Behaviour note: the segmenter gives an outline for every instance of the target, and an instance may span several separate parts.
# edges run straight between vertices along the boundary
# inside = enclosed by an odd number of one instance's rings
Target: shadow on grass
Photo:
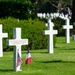
[[[75,48],[61,48],[61,50],[75,50]]]
[[[13,70],[11,69],[0,69],[0,72],[13,72]]]
[[[29,52],[32,53],[38,53],[47,54],[49,52]]]
[[[40,61],[43,63],[75,63],[75,61],[66,61],[58,60],[54,60],[52,61]]]
[[[29,53],[42,53],[44,54],[49,53],[47,52],[41,51],[43,52],[38,51],[34,51]],[[26,54],[28,52],[22,52],[22,54]]]
[[[68,48],[62,47],[55,47],[56,49],[61,50],[75,50],[75,48],[70,48],[66,47]]]

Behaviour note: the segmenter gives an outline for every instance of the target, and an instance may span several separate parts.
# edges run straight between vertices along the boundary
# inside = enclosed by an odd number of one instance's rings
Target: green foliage
[[[47,29],[45,26],[45,22],[44,21],[40,21],[40,20],[36,18],[35,20],[30,19],[26,20],[20,20],[18,23],[18,19],[13,18],[9,17],[5,19],[0,19],[0,23],[3,24],[3,32],[7,32],[8,34],[8,39],[13,39],[13,28],[21,27],[22,38],[28,38],[29,42],[28,46],[24,46],[21,48],[26,49],[28,48],[33,49],[46,49],[47,48],[48,40],[48,35],[47,37],[44,33],[44,30],[48,30]],[[14,47],[12,47],[6,46],[6,39],[3,40],[4,42],[3,41],[4,51],[8,50],[6,51],[13,50],[12,48]],[[56,41],[55,37],[54,35],[54,46],[55,48],[55,44],[56,42],[55,39]]]
[[[6,0],[8,1],[5,0],[4,1],[0,1],[0,11],[1,9],[0,13],[0,17],[4,17],[2,18],[12,16],[13,17],[21,19],[28,19],[29,17],[33,17],[34,13],[32,13],[32,12],[34,8],[34,4],[29,1],[25,0]]]
[[[41,49],[45,48],[43,49],[47,48],[47,36],[44,35],[43,31],[46,29],[45,24],[44,22],[37,19],[33,20],[32,19],[24,20],[20,20],[18,23],[18,19],[13,18],[9,17],[5,19],[0,19],[0,23],[3,24],[3,32],[7,32],[9,36],[8,35],[8,39],[13,39],[13,28],[20,27],[22,28],[22,38],[28,38],[29,40],[29,45],[30,49]],[[3,42],[4,48],[4,50],[9,50],[7,51],[12,50],[13,50],[12,47],[10,47],[6,46],[6,41],[5,40],[7,39],[4,39],[4,44]],[[27,49],[27,46],[23,46],[23,49]]]
[[[23,19],[27,19],[31,17],[32,19],[36,18],[36,14],[39,12],[45,13],[49,13],[56,12],[57,11],[57,7],[59,2],[58,1],[60,0],[55,1],[57,0],[42,0],[44,1],[40,0],[0,0],[0,18],[2,18],[3,16],[3,18],[11,16],[16,18]],[[72,7],[72,1],[68,0],[70,1],[66,0],[64,1],[62,1],[62,7],[64,5]]]

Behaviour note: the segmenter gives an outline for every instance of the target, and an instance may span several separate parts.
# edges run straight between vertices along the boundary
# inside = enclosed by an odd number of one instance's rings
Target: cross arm
[[[23,45],[28,45],[28,39],[22,39],[18,40],[14,39],[13,40],[9,39],[10,40],[6,40],[6,42],[7,46],[11,45],[10,46]]]
[[[2,37],[8,37],[8,33],[4,33],[3,32]]]

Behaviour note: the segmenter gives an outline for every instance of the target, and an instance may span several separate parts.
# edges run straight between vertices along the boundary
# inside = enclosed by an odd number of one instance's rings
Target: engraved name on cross
[[[53,22],[51,22],[50,18],[48,21],[48,29],[50,30],[45,30],[45,35],[49,35],[48,44],[49,42],[48,47],[48,52],[50,53],[54,53],[53,48],[53,34],[57,34],[59,32],[57,30],[53,30],[53,26],[54,26]]]
[[[8,37],[8,33],[2,33],[2,24],[0,24],[0,57],[3,57],[3,48],[2,43],[3,45],[2,41],[2,38],[7,38]]]
[[[66,29],[66,43],[70,43],[70,29],[74,28],[72,27],[74,26],[70,25],[70,19],[68,17],[66,20],[66,25],[63,26],[63,29]]]
[[[24,45],[28,45],[28,39],[21,39],[21,28],[14,28],[13,32],[14,38],[15,39],[11,39],[7,40],[7,44],[11,46],[17,46],[15,47],[14,48],[14,71],[21,71],[22,70],[21,67],[21,63],[18,67],[17,64],[17,62],[18,52],[21,59],[21,46]]]

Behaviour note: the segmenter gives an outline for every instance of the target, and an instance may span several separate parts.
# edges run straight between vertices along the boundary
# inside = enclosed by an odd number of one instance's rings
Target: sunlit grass
[[[22,58],[23,62],[22,67],[22,71],[20,72],[14,72],[13,69],[13,52],[4,52],[4,56],[1,58],[0,59],[0,75],[5,75],[3,74],[8,75],[75,75],[75,41],[72,41],[72,39],[71,39],[71,43],[67,44],[65,42],[65,38],[63,37],[57,37],[56,40],[57,38],[57,42],[54,49],[54,54],[48,54],[48,50],[47,49],[35,50],[30,50],[30,52],[32,56],[33,61],[28,65],[25,64],[25,60],[27,51],[25,50],[26,51],[22,51]]]

